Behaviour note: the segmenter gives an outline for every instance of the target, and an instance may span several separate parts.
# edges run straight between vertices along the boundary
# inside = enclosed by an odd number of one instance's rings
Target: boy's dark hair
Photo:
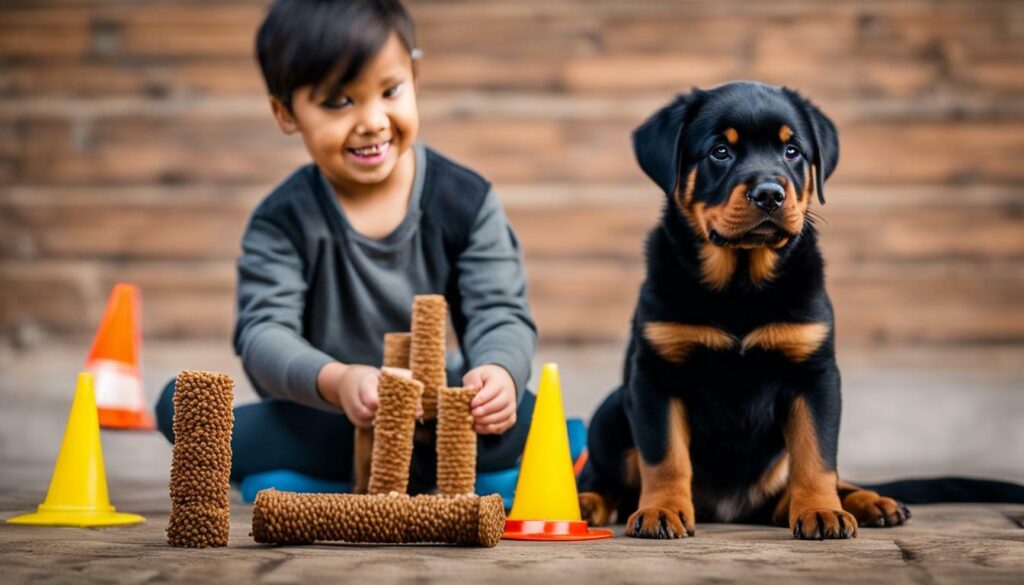
[[[414,27],[410,16],[399,0],[275,0],[257,34],[256,49],[261,70],[269,92],[291,110],[293,92],[302,87],[312,85],[315,92],[335,98],[344,85],[357,78],[362,69],[377,53],[394,32],[411,55],[415,47]]]

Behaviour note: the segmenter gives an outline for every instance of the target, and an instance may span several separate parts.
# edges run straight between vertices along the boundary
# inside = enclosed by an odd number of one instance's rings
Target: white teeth
[[[351,150],[358,155],[363,156],[370,156],[375,155],[381,153],[386,143],[380,143],[361,148],[351,149]]]

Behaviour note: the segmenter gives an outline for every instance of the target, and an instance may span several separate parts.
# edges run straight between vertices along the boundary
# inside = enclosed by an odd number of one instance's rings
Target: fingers
[[[474,422],[474,429],[479,434],[499,434],[505,431],[515,423],[516,417],[516,402],[505,395],[500,395],[494,399],[478,408],[473,410]]]
[[[497,399],[503,390],[499,384],[492,384],[494,385],[486,386],[477,393],[471,404],[472,409],[471,413],[476,418],[495,413],[505,406],[505,402]]]
[[[485,386],[485,382],[481,374],[477,370],[472,370],[463,377],[462,383],[464,387],[481,389]],[[472,405],[476,405],[478,400],[474,399]]]
[[[486,416],[475,417],[474,422],[477,425],[488,425],[498,423],[503,421],[514,415],[516,410],[514,403],[505,405],[499,410],[491,414],[485,415]]]
[[[360,384],[359,391],[359,397],[362,405],[372,412],[376,412],[379,407],[379,395],[378,391],[379,385],[379,377],[371,375],[364,377]]]
[[[356,426],[363,428],[371,427],[374,419],[374,413],[358,402],[350,406],[345,412],[352,423]]]
[[[373,423],[375,414],[379,407],[379,396],[378,392],[379,382],[379,375],[375,372],[370,372],[359,379],[355,395],[355,400],[349,400],[350,404],[344,409],[350,420],[354,425],[364,428],[371,427]]]
[[[476,424],[473,429],[479,434],[500,434],[511,428],[516,423],[516,414],[514,409],[509,417],[500,422],[489,424]]]

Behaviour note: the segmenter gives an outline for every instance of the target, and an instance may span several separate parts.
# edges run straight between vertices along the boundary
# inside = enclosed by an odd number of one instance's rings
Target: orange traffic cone
[[[156,428],[154,422],[146,407],[139,365],[139,352],[141,348],[140,319],[140,292],[136,285],[119,283],[114,286],[104,314],[99,326],[86,362],[86,369],[94,374],[99,423],[102,428],[145,430]]]
[[[531,424],[524,450],[513,506],[506,522],[503,538],[517,540],[577,541],[611,538],[612,531],[588,528],[588,523],[581,519],[573,467],[563,406],[557,364],[544,364]]]

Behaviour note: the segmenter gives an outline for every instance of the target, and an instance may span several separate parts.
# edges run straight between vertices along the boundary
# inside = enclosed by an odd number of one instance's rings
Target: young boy
[[[256,391],[268,401],[236,408],[232,477],[237,480],[252,473],[284,468],[330,480],[352,479],[353,426],[369,427],[378,406],[377,390],[384,332],[409,331],[414,294],[444,294],[461,352],[449,351],[448,384],[480,387],[471,409],[479,434],[478,469],[491,470],[514,467],[525,442],[534,397],[525,389],[537,335],[525,298],[525,280],[518,243],[488,181],[416,141],[418,128],[415,76],[417,50],[410,16],[397,0],[275,0],[257,35],[257,53],[276,121],[283,133],[300,135],[313,161],[288,177],[255,210],[244,235],[238,267],[238,318],[233,344]],[[416,445],[409,488],[417,493],[434,487],[433,447]],[[171,439],[173,381],[157,405],[160,428]]]

